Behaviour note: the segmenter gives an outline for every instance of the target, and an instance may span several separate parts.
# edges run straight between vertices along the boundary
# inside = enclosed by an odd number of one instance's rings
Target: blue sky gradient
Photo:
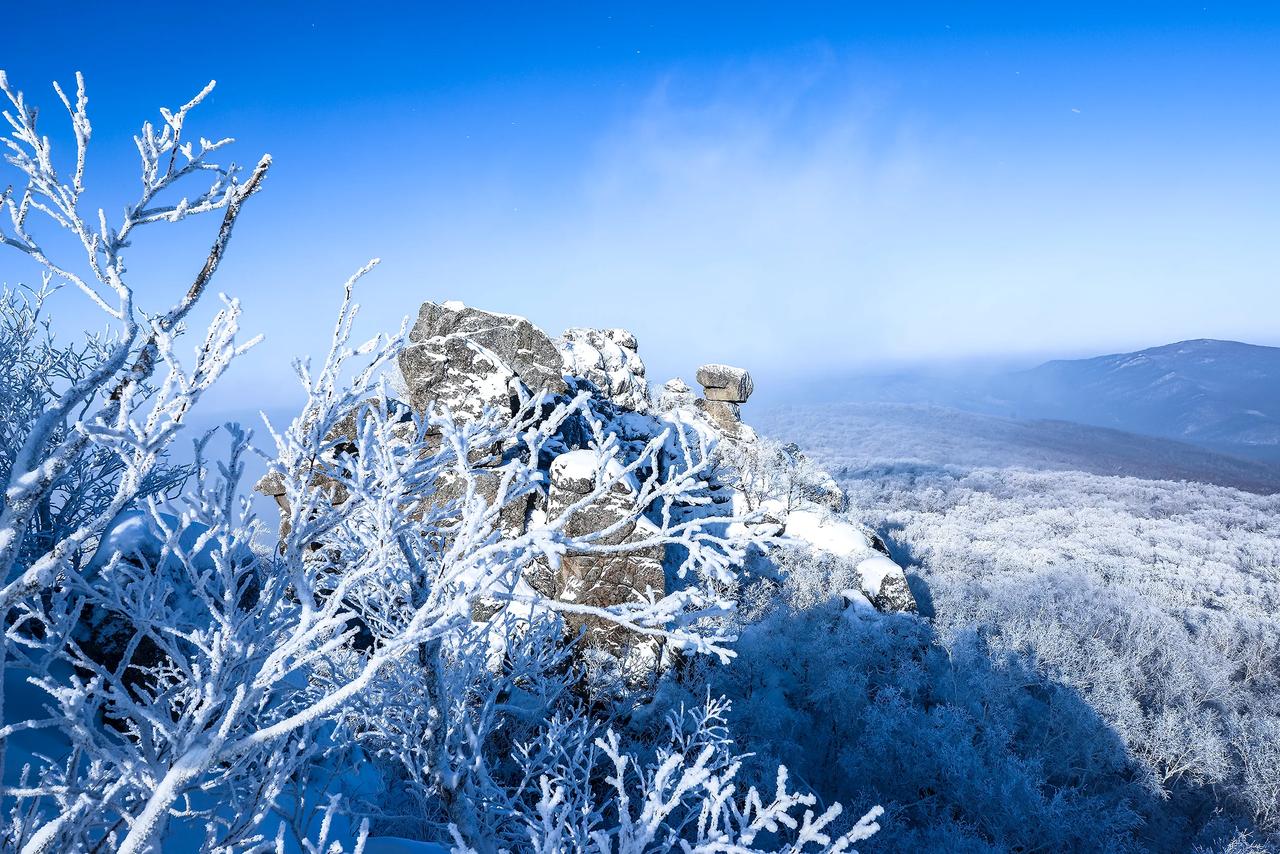
[[[0,67],[44,109],[47,129],[57,128],[50,81],[86,72],[95,136],[90,178],[111,210],[135,193],[131,132],[160,105],[177,105],[213,77],[219,89],[194,122],[202,134],[235,134],[239,159],[275,156],[268,188],[248,209],[217,286],[244,301],[246,331],[267,333],[268,341],[233,372],[217,406],[269,406],[288,389],[290,357],[323,348],[342,280],[371,256],[385,259],[363,292],[366,330],[394,327],[424,299],[450,299],[526,315],[553,334],[570,325],[624,326],[636,332],[653,381],[691,373],[704,360],[736,362],[774,379],[917,361],[1034,358],[1128,350],[1196,336],[1280,344],[1280,8],[1274,4],[764,4],[439,6],[371,4],[134,4],[30,4],[4,13]],[[215,222],[140,238],[132,264],[147,304],[188,285]],[[99,323],[77,295],[67,293],[56,307],[69,322]],[[3,253],[0,281],[33,281],[20,256]]]

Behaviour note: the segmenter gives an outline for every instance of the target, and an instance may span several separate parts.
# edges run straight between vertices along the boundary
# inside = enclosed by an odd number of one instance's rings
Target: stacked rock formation
[[[487,408],[513,414],[522,396],[545,392],[560,398],[586,390],[592,394],[591,411],[625,445],[641,447],[664,430],[692,428],[722,447],[748,453],[760,448],[753,430],[741,421],[741,406],[753,394],[753,381],[746,369],[720,364],[703,365],[695,374],[703,392],[697,399],[683,379],[666,382],[655,407],[650,404],[648,386],[634,336],[622,329],[570,329],[556,342],[525,318],[470,308],[458,302],[424,303],[398,362],[408,401],[389,401],[411,432],[412,414],[442,404],[459,420],[477,419]],[[599,607],[657,599],[666,594],[665,547],[636,547],[623,552],[593,553],[590,548],[563,555],[557,569],[535,565],[523,581],[545,596]],[[781,513],[776,523],[786,537],[843,558],[883,558],[858,569],[866,599],[880,610],[912,610],[914,606],[901,569],[875,552],[862,529],[834,516],[843,509],[842,493],[829,475],[806,474],[810,488],[801,496],[805,509]],[[581,419],[570,419],[555,437],[561,453],[537,462],[547,472],[547,490],[505,503],[498,521],[505,535],[519,535],[540,515],[558,516],[596,490],[599,459]],[[609,546],[639,543],[653,536],[653,528],[636,506],[638,487],[633,478],[626,478],[566,520],[566,533],[575,538],[595,534],[594,543]],[[569,616],[566,630],[584,634],[588,647],[616,654],[637,646],[637,638],[615,624]],[[495,503],[502,465],[521,449],[497,447],[479,450],[469,462],[481,495]],[[711,505],[687,508],[690,513],[728,513],[738,506],[741,484],[712,475],[706,485]],[[358,414],[353,412],[332,431],[333,454],[354,453]],[[436,486],[431,505],[440,508],[460,497],[466,483],[446,475]],[[346,500],[340,485],[316,474],[309,482],[336,504]],[[287,519],[283,480],[268,475],[258,489],[275,497]],[[799,469],[806,463],[796,447],[781,450],[783,468]],[[472,616],[484,620],[500,605],[480,603]]]
[[[644,364],[638,354],[638,347],[635,335],[624,329],[569,328],[556,343],[564,362],[565,374],[588,381],[597,393],[625,409],[643,412],[649,408],[649,393]]]
[[[755,439],[755,432],[741,421],[741,405],[748,400],[754,389],[752,378],[745,369],[721,364],[707,364],[697,369],[696,379],[703,388],[703,397],[695,400],[695,406],[729,438],[748,441]]]

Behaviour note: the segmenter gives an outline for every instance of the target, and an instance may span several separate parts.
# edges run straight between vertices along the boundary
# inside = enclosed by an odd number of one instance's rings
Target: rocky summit
[[[545,489],[499,508],[504,533],[518,535],[538,518],[573,510],[565,530],[574,537],[599,532],[598,542],[609,545],[640,544],[651,534],[645,516],[635,519],[640,490],[633,476],[624,478],[602,497],[577,507],[596,487],[600,470],[595,428],[617,439],[624,450],[622,465],[658,436],[668,436],[660,467],[679,467],[681,447],[702,447],[719,461],[704,478],[705,501],[701,505],[676,507],[673,512],[697,519],[709,515],[742,515],[745,525],[763,525],[779,550],[809,550],[825,560],[849,562],[860,581],[860,590],[849,594],[850,608],[870,607],[887,611],[914,611],[916,607],[901,567],[877,550],[878,538],[843,515],[844,496],[829,475],[804,459],[795,447],[768,448],[742,419],[742,408],[755,390],[751,374],[744,368],[721,364],[704,364],[694,372],[703,394],[699,398],[681,378],[666,382],[654,403],[635,336],[623,329],[570,328],[555,340],[525,318],[468,307],[459,302],[425,303],[398,361],[408,413],[443,405],[456,420],[478,419],[489,412],[511,415],[526,401],[544,392],[552,402],[586,396],[586,415],[562,424],[557,437],[560,452],[538,463],[546,470]],[[543,595],[581,604],[605,606],[658,599],[680,583],[665,547],[638,547],[620,554],[564,554],[557,567],[537,565],[524,582]],[[635,639],[616,624],[570,618],[565,628],[583,635],[597,652],[619,654]],[[509,449],[499,449],[474,463],[481,493],[495,501],[499,467]],[[258,487],[287,507],[277,480],[265,479]],[[456,498],[446,482],[428,504],[439,507]],[[495,604],[472,613],[475,619],[487,619],[499,607]],[[355,434],[355,414],[340,427]],[[335,449],[346,448],[340,436],[334,436]]]

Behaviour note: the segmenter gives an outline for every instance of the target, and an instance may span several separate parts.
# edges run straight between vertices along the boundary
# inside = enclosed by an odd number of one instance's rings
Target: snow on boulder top
[[[856,571],[861,589],[878,609],[883,612],[904,612],[913,613],[918,611],[918,605],[907,581],[904,570],[896,563],[884,555],[878,554],[861,561],[857,566]]]
[[[699,384],[703,386],[705,398],[712,400],[739,403],[747,401],[754,390],[753,382],[749,372],[742,368],[719,364],[708,364],[697,368],[696,377]]]
[[[871,542],[865,533],[855,525],[832,518],[824,512],[816,510],[798,509],[788,513],[785,523],[785,535],[803,541],[815,549],[844,557],[852,557],[872,551]]]
[[[596,487],[596,474],[601,464],[601,459],[594,449],[580,449],[561,454],[552,461],[550,469],[550,478],[553,484],[570,492],[582,495],[592,492]],[[638,483],[632,474],[624,474],[624,466],[615,458],[609,458],[604,464],[603,478],[607,481],[617,481],[613,487],[614,491],[635,493],[639,491]]]
[[[874,600],[881,592],[884,580],[890,576],[903,575],[903,570],[890,558],[877,554],[860,561],[856,569],[863,591]]]

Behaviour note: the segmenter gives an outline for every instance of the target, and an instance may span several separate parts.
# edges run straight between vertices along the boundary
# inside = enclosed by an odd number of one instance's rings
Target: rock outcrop
[[[638,354],[638,345],[634,335],[623,329],[569,328],[556,343],[564,362],[565,374],[587,380],[599,394],[625,409],[643,412],[648,410],[650,403],[644,364]]]
[[[904,571],[888,557],[880,554],[876,554],[859,562],[856,569],[862,591],[879,611],[888,612],[917,612],[917,603],[909,588]]]
[[[795,445],[767,450],[741,418],[741,407],[755,391],[752,377],[746,369],[722,364],[702,365],[695,375],[704,392],[697,398],[683,379],[668,380],[653,406],[635,337],[624,329],[569,329],[555,342],[525,318],[479,310],[456,302],[424,303],[398,363],[410,400],[400,405],[405,423],[434,404],[446,404],[456,419],[474,419],[490,408],[515,413],[522,396],[545,392],[559,401],[585,390],[590,391],[590,421],[578,416],[559,426],[553,446],[560,450],[537,462],[546,471],[546,489],[504,503],[498,521],[504,535],[517,536],[544,513],[553,519],[596,491],[600,457],[590,446],[600,426],[624,448],[640,449],[664,430],[686,431],[656,461],[660,472],[683,464],[681,445],[721,449],[733,462],[707,474],[705,503],[679,510],[699,516],[721,516],[752,509],[744,484],[734,481],[756,456],[753,478],[770,471],[787,499],[771,501],[763,516],[743,524],[786,534],[783,538],[857,563],[861,601],[883,611],[913,611],[915,606],[900,567],[876,550],[866,531],[831,514],[843,511],[843,495],[829,475],[806,461]],[[664,566],[667,548],[638,546],[656,531],[637,504],[640,485],[628,475],[595,500],[573,511],[564,528],[569,537],[592,537],[599,546],[636,545],[627,550],[593,551],[589,547],[564,554],[554,572],[549,564],[535,564],[521,581],[544,596],[585,605],[606,606],[657,600],[669,592]],[[622,656],[651,645],[612,622],[566,615],[566,630],[597,651]],[[469,460],[479,496],[496,503],[501,465],[520,449],[494,447]],[[421,512],[443,509],[464,494],[464,480],[447,473]],[[355,411],[332,431],[333,455],[355,452],[356,416]],[[282,478],[270,474],[258,486],[288,513]],[[339,485],[315,475],[312,485],[331,490],[334,504],[347,500]],[[477,603],[472,618],[488,619],[502,604]],[[620,473],[616,461],[602,473],[610,479]]]
[[[695,401],[696,408],[728,438],[741,441],[753,441],[756,437],[754,430],[741,422],[741,404],[747,401],[755,388],[750,375],[745,369],[721,364],[707,364],[697,369],[696,378],[703,387],[703,396]]]
[[[663,547],[646,547],[619,553],[569,553],[562,557],[552,593],[554,598],[586,605],[605,606],[642,601],[655,601],[665,595]],[[602,473],[606,479],[620,478],[602,497],[571,513],[564,532],[573,537],[597,536],[594,542],[604,547],[641,542],[652,535],[653,527],[645,518],[636,516],[638,484],[631,476],[621,477],[621,466],[613,461]],[[548,516],[558,516],[596,490],[598,463],[596,451],[581,448],[561,455],[550,465],[550,487],[547,506]],[[570,615],[565,619],[572,631],[584,630],[590,646],[617,652],[627,643],[629,633],[615,624],[600,620]]]
[[[879,538],[864,529],[816,507],[812,509],[797,509],[788,514],[785,526],[785,536],[818,552],[841,558],[853,565],[861,593],[878,611],[916,613],[917,604],[909,588],[904,570],[895,562],[875,548]]]
[[[528,390],[564,391],[563,362],[557,347],[543,331],[522,317],[478,310],[453,301],[439,304],[425,301],[420,308],[418,318],[408,337],[411,343],[399,356],[399,367],[415,409],[422,410],[433,401],[447,405],[455,415],[476,417],[486,406],[510,410],[518,398],[517,380]]]

